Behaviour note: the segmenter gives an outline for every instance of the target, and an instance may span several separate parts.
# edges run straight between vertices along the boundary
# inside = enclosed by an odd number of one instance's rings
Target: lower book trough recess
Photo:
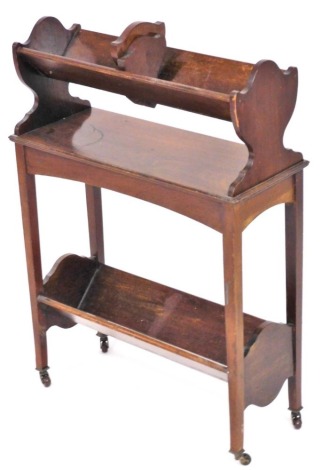
[[[38,298],[49,327],[56,324],[61,327],[64,318],[73,322],[69,326],[79,322],[91,327],[106,335],[110,335],[137,345],[142,345],[150,350],[223,379],[227,377],[226,345],[224,307],[218,304],[107,266],[93,259],[70,254],[60,258],[45,279],[43,293]],[[255,401],[261,405],[269,401],[268,392],[264,395],[268,386],[264,380],[264,364],[270,360],[271,367],[267,366],[273,375],[274,359],[282,376],[278,382],[285,380],[287,374],[292,373],[292,349],[287,359],[287,348],[291,348],[291,329],[289,325],[271,323],[244,313],[244,334],[246,373],[248,379],[248,368],[252,369],[252,378],[254,382],[258,371],[261,390],[256,393],[246,387],[246,400],[250,403]],[[271,339],[276,349],[280,343],[283,349],[280,357],[267,343]],[[277,389],[270,391],[272,401],[283,383],[278,383]]]

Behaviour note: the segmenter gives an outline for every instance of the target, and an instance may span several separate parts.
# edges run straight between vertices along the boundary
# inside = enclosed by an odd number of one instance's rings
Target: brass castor
[[[243,452],[239,458],[239,461],[241,465],[249,465],[251,461],[251,456],[248,454],[244,452]]]
[[[42,369],[44,370],[39,371],[40,379],[42,383],[45,387],[49,387],[51,384],[51,380],[47,369]]]
[[[100,342],[100,347],[103,353],[106,353],[108,351],[109,347],[108,339],[102,339],[101,337]]]
[[[239,452],[235,453],[235,459],[239,461],[241,465],[249,465],[251,461],[251,456],[242,450]]]
[[[105,353],[107,352],[109,348],[109,344],[107,335],[106,335],[102,333],[98,332],[97,335],[100,339],[100,348],[103,353]]]
[[[100,340],[100,347],[102,352],[105,353],[108,351],[109,347],[109,344],[108,339],[105,335],[105,337],[101,337]]]
[[[300,429],[302,427],[302,423],[301,414],[299,411],[297,412],[292,411],[291,414],[292,423],[295,429]]]

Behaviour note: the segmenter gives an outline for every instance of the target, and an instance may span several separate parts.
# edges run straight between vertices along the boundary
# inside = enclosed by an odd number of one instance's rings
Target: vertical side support
[[[37,298],[42,289],[42,275],[39,233],[36,192],[35,181],[35,176],[27,173],[24,149],[22,145],[16,145],[16,151],[18,174],[24,235],[28,275],[33,326],[35,346],[36,362],[36,369],[40,372],[41,378],[47,376],[45,385],[50,385],[50,381],[46,371],[48,367],[46,329],[43,323],[42,313],[38,305]]]
[[[302,408],[301,387],[302,337],[302,268],[303,246],[303,173],[302,171],[294,175],[295,193],[295,200],[293,204],[286,204],[285,209],[286,251],[286,283],[287,305],[287,322],[293,325],[293,346],[294,368],[294,375],[290,378],[288,383],[289,389],[289,409],[293,412],[299,412]]]
[[[101,193],[101,189],[97,187],[91,186],[86,184],[86,196],[88,219],[89,234],[90,244],[90,248],[91,256],[96,258],[99,262],[104,263],[105,259],[104,252],[103,225],[102,208]]]
[[[244,415],[245,402],[244,381],[244,330],[242,300],[242,227],[239,221],[239,214],[236,206],[232,206],[228,209],[223,240],[224,268],[225,294],[225,322],[228,375],[230,420],[231,446],[230,451],[235,455],[236,459],[240,459],[243,455]]]
[[[93,257],[101,263],[105,262],[104,244],[103,225],[102,207],[101,188],[92,186],[85,184],[87,209],[90,249],[91,257]],[[100,347],[102,352],[106,353],[109,347],[108,336],[98,331],[97,335],[100,339]]]

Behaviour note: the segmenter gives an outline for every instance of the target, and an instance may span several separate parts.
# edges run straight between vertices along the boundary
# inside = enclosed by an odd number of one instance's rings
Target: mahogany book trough
[[[54,325],[67,329],[80,322],[98,331],[102,352],[108,351],[108,335],[113,336],[228,381],[230,420],[230,450],[243,465],[249,464],[252,458],[244,451],[244,411],[249,405],[266,406],[277,396],[284,382],[288,379],[289,401],[293,427],[301,428],[301,353],[303,170],[307,163],[300,154],[283,146],[283,135],[294,110],[297,94],[297,68],[282,70],[273,62],[266,60],[250,64],[167,47],[164,23],[133,22],[119,37],[84,30],[77,24],[66,30],[56,18],[47,17],[37,21],[26,44],[15,43],[13,49],[15,65],[19,77],[35,94],[34,106],[17,125],[11,139],[15,143],[32,313],[37,368],[44,386],[50,386],[47,353],[47,330]],[[144,200],[191,218],[223,234],[223,246],[225,301],[223,306],[105,265],[102,218],[101,187]],[[286,323],[276,323],[243,313],[242,290],[242,232],[258,215],[277,204],[285,204],[286,276]],[[35,175],[44,175],[78,181],[85,185],[90,245],[90,253],[83,257],[72,254],[61,257],[48,275],[43,278],[41,266]],[[152,107],[160,104],[231,122],[242,143],[236,143],[93,108],[90,103],[70,95],[69,82],[124,95],[136,104]]]

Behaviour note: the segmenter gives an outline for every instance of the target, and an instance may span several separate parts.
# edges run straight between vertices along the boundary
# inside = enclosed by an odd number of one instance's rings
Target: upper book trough
[[[301,153],[283,148],[283,134],[294,110],[297,94],[297,69],[292,67],[283,72],[273,61],[260,61],[255,65],[167,47],[165,35],[165,26],[162,22],[150,23],[140,22],[131,24],[119,37],[81,29],[80,25],[74,25],[68,30],[55,18],[48,17],[38,20],[25,44],[15,43],[13,47],[16,70],[23,82],[33,90],[35,97],[34,107],[15,128],[16,137],[91,107],[89,102],[71,96],[67,88],[70,82],[124,95],[136,103],[151,106],[160,104],[217,118],[232,121],[237,134],[246,145],[249,153],[248,161],[228,188],[227,196],[235,196],[303,161]]]

